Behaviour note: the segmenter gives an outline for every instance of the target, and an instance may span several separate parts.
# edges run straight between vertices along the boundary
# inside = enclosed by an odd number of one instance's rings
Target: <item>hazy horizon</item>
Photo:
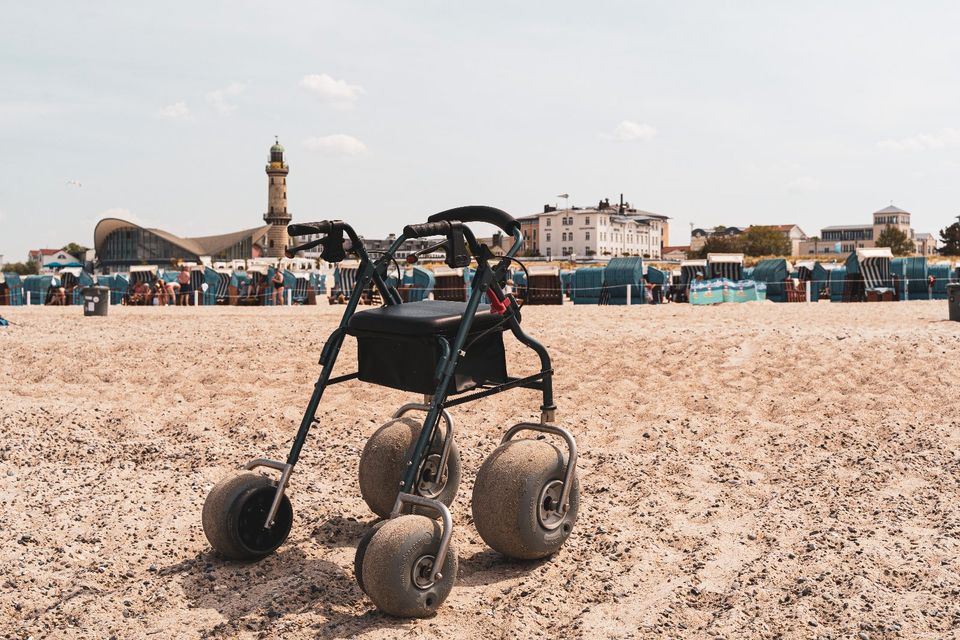
[[[762,3],[658,2],[457,4],[430,1],[390,4],[292,1],[281,4],[173,2],[144,8],[111,1],[88,7],[66,2],[9,5],[0,28],[0,137],[6,150],[0,169],[0,253],[7,262],[24,261],[28,250],[76,242],[91,246],[95,221],[112,215],[188,237],[216,234],[262,225],[267,195],[264,165],[275,134],[287,150],[290,213],[296,221],[343,217],[368,236],[384,236],[439,210],[468,203],[497,205],[517,216],[538,212],[548,204],[594,205],[605,197],[671,217],[671,244],[686,244],[690,226],[798,223],[811,236],[827,225],[869,223],[871,213],[892,203],[912,213],[916,231],[934,233],[956,220],[960,140],[960,86],[954,80],[960,44],[954,33],[960,6],[945,2],[897,3]]]

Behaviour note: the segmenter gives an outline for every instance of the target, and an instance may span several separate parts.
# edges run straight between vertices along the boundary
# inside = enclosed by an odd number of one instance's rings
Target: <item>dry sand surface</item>
[[[511,422],[538,416],[535,392],[515,391],[454,409],[465,476],[453,509],[459,568],[457,587],[434,618],[401,621],[378,614],[352,579],[354,546],[372,520],[357,488],[357,464],[365,439],[410,395],[352,382],[330,388],[321,406],[322,426],[314,431],[292,480],[295,527],[280,552],[254,565],[223,561],[211,552],[199,522],[208,488],[254,456],[284,457],[319,369],[316,356],[343,309],[329,306],[275,309],[112,308],[108,318],[82,318],[80,308],[0,308],[16,325],[0,331],[0,636],[11,638],[389,637],[502,638],[526,637],[945,638],[960,632],[960,324],[947,322],[945,301],[877,304],[597,307],[527,308],[523,325],[549,347],[555,359],[559,421],[575,433],[580,447],[581,509],[574,535],[556,556],[540,562],[510,563],[484,547],[471,521],[469,503],[474,473]],[[531,356],[510,339],[508,357],[512,373],[532,372]],[[352,339],[343,352],[339,372],[350,371],[356,357]]]

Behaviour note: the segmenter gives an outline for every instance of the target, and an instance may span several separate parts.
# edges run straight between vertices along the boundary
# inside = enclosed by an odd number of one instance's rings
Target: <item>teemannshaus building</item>
[[[892,205],[873,213],[872,224],[848,225],[836,225],[822,228],[819,240],[806,240],[800,243],[799,255],[811,255],[817,253],[850,253],[859,248],[868,248],[875,247],[880,235],[887,226],[901,230],[915,244],[917,253],[921,255],[936,255],[936,240],[930,233],[916,233],[911,226],[911,213]]]

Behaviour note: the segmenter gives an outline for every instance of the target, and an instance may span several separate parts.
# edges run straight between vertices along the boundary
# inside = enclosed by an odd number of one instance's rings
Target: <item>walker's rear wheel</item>
[[[227,558],[235,560],[257,560],[273,552],[285,541],[292,527],[293,513],[289,499],[284,495],[272,526],[268,529],[263,526],[276,492],[276,485],[268,477],[253,473],[243,473],[226,479],[215,485],[206,498],[202,513],[202,523],[205,535],[213,548]]]
[[[389,517],[394,506],[404,474],[405,466],[412,455],[415,444],[423,425],[410,418],[398,418],[388,422],[378,429],[368,440],[361,455],[359,470],[359,481],[362,497],[374,513],[383,518]],[[456,444],[452,443],[446,467],[446,474],[438,478],[441,445],[439,433],[435,438],[430,454],[423,460],[417,494],[440,501],[449,506],[455,498],[460,480],[460,459]]]
[[[569,508],[564,514],[557,509],[562,490],[566,463],[565,457],[558,448],[543,440],[521,439],[508,441],[497,448],[483,463],[477,475],[472,498],[472,514],[477,529],[483,539],[491,548],[511,558],[532,559],[545,557],[557,551],[569,535],[576,521],[579,502],[579,483],[575,476],[569,497]]]
[[[435,578],[434,560],[439,547],[441,530],[437,522],[423,515],[404,515],[387,521],[373,533],[365,549],[358,578],[362,587],[378,609],[387,614],[399,617],[425,617],[433,614],[448,596],[455,582],[458,568],[457,556],[453,547],[449,546],[440,578]]]

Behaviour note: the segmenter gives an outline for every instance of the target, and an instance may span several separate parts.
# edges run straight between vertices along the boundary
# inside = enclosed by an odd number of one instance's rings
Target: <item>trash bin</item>
[[[93,286],[83,288],[84,308],[84,316],[106,316],[108,312],[110,291],[109,287]]]
[[[960,321],[960,284],[948,284],[947,287],[948,298],[949,320],[956,321]]]

